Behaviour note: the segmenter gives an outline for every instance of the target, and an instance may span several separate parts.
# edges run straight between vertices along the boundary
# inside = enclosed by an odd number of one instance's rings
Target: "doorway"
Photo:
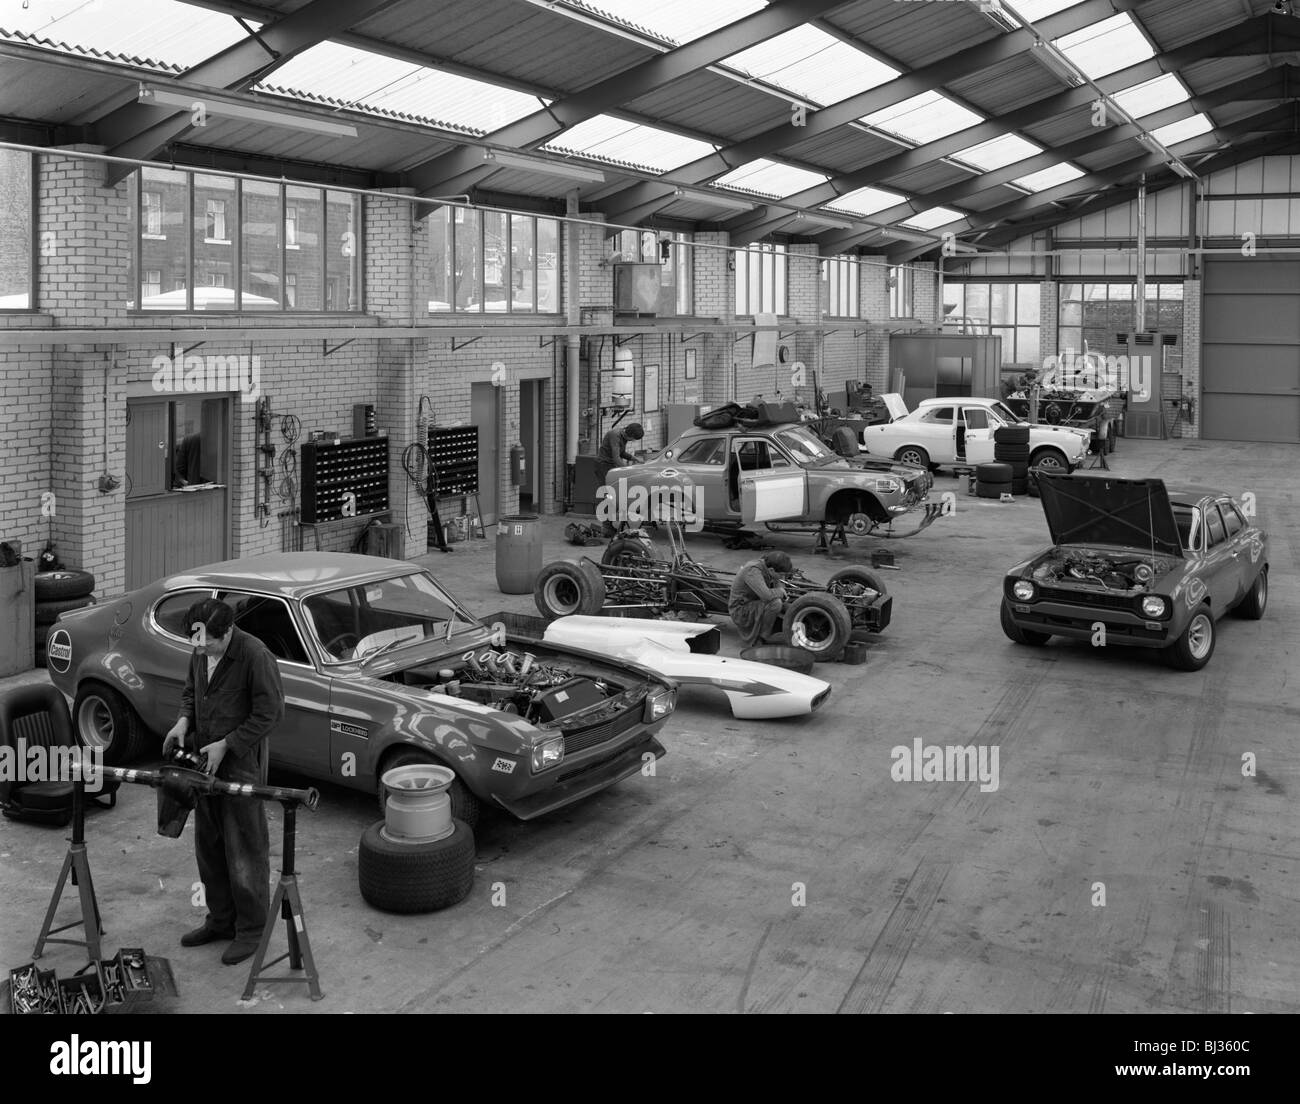
[[[525,513],[539,512],[543,506],[542,497],[542,458],[544,454],[544,380],[525,380],[520,383],[520,417],[519,440],[524,449],[525,465],[523,480],[519,488],[519,510]]]
[[[496,522],[498,509],[498,492],[500,435],[498,429],[499,387],[491,383],[472,383],[471,388],[471,421],[478,429],[479,503],[482,514],[481,521],[484,527]]]

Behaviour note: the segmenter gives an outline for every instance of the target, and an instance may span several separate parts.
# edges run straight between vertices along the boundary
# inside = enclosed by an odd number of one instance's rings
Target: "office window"
[[[765,244],[753,244],[734,254],[736,285],[735,303],[737,315],[754,315],[760,313],[774,313],[780,315],[786,314],[787,278],[787,251],[785,245]]]
[[[559,222],[530,215],[456,208],[438,208],[427,217],[430,254],[428,285],[429,312],[556,313],[560,310]]]
[[[0,149],[0,309],[29,309],[35,305],[35,282],[36,270],[33,242],[36,219],[36,210],[33,192],[33,155],[24,152]]]
[[[829,316],[857,318],[861,316],[859,288],[859,263],[857,259],[845,256],[823,258],[820,264],[821,273],[820,288],[822,313]]]
[[[944,305],[943,332],[1001,336],[1001,365],[1041,368],[1043,353],[1041,348],[1040,304],[1041,286],[1038,282],[948,282],[943,286]]]
[[[1133,331],[1135,324],[1135,283],[1061,283],[1059,290],[1058,353],[1091,351],[1104,356],[1126,355],[1128,349],[1116,341],[1116,334]],[[1177,343],[1165,349],[1165,369],[1180,372],[1182,361],[1183,301],[1183,284],[1162,282],[1146,284],[1145,329],[1177,334]]]
[[[887,280],[889,291],[889,309],[891,318],[915,318],[914,283],[914,272],[909,266],[890,266]]]
[[[144,168],[138,178],[139,300],[142,310],[361,310],[360,243],[361,200],[353,194],[326,189],[184,171]],[[190,234],[181,232],[190,217],[193,221]]]

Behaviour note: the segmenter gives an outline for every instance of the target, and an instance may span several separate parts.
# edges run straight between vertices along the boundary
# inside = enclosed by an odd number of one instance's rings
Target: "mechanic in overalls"
[[[208,772],[224,782],[267,784],[270,735],[284,717],[284,695],[277,661],[261,641],[234,626],[234,610],[226,603],[212,597],[193,604],[187,614],[194,642],[178,720],[164,738],[164,756],[175,743],[207,756]],[[208,910],[203,925],[181,937],[182,946],[193,947],[219,940],[231,940],[221,961],[233,966],[256,953],[269,909],[270,852],[267,822],[262,800],[214,794],[200,796],[195,811],[195,852]]]
[[[771,642],[768,638],[788,596],[782,581],[793,573],[794,568],[790,557],[782,551],[774,550],[742,566],[733,583],[729,601],[729,611],[746,647]]]
[[[639,423],[634,422],[620,428],[616,426],[605,434],[597,454],[595,473],[599,496],[601,488],[608,486],[608,478],[611,471],[626,464],[634,464],[638,459],[626,450],[628,440],[641,441],[645,435],[643,426]],[[612,538],[625,523],[625,519],[620,519],[620,527],[615,527],[611,521],[605,520],[602,527],[603,535],[607,538]]]

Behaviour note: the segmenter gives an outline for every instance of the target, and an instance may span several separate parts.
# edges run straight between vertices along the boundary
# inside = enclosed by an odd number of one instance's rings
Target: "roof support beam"
[[[702,37],[654,57],[493,132],[484,139],[485,144],[507,149],[533,149],[580,123],[796,27],[843,4],[843,0],[773,0],[767,7]],[[460,186],[468,175],[481,176],[494,170],[485,164],[479,149],[464,147],[413,167],[408,174],[409,184],[422,194],[444,190],[452,182]]]
[[[258,36],[244,39],[181,74],[180,80],[221,90],[243,90],[300,53],[401,0],[312,0],[296,11],[261,29]],[[96,141],[115,156],[146,159],[153,157],[171,141],[192,129],[190,112],[139,103],[127,103],[95,122]],[[105,186],[112,186],[129,174],[131,167],[106,162]]]

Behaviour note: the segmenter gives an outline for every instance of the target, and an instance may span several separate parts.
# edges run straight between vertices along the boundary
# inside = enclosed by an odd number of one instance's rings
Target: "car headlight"
[[[1153,619],[1164,617],[1168,610],[1168,604],[1164,598],[1159,596],[1149,595],[1142,598],[1141,609],[1144,616]]]
[[[671,714],[675,708],[675,690],[668,688],[661,688],[652,692],[647,696],[643,716],[644,723],[651,723],[661,720]]]
[[[891,478],[875,479],[874,486],[874,490],[878,492],[887,493],[897,493],[901,488],[901,484],[896,480]]]
[[[547,740],[535,746],[532,750],[531,760],[532,770],[536,772],[558,764],[564,757],[564,739],[562,735]]]
[[[1035,591],[1035,586],[1031,581],[1025,580],[1019,580],[1014,583],[1012,590],[1013,597],[1022,601],[1029,601],[1034,597]]]

